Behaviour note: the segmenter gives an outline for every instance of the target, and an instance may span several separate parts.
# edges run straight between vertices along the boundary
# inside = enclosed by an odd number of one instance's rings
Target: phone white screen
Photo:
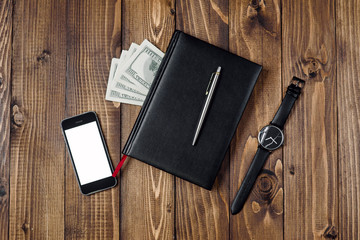
[[[104,147],[97,124],[95,121],[93,122],[87,123],[64,131],[66,136],[71,153],[74,163],[79,179],[81,185],[82,185],[111,176],[112,174]]]

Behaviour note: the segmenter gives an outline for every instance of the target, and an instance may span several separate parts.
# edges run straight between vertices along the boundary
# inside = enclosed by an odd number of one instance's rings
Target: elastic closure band
[[[127,157],[127,155],[123,155],[123,156],[117,166],[115,170],[112,175],[114,177],[116,177],[121,168],[125,161]]]

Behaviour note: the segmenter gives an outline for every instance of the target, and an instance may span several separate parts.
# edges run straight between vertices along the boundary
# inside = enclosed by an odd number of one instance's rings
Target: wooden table
[[[209,0],[154,0],[133,1],[96,0],[76,1],[54,0],[0,0],[0,239],[239,239],[360,239],[360,49],[360,1],[334,0]],[[124,104],[115,104],[104,100],[111,58],[119,56],[121,49],[127,49],[132,42],[140,43],[146,38],[165,51],[174,29],[179,29],[263,65],[264,69],[249,102],[212,191],[207,191],[133,159],[128,160],[123,168],[116,188],[87,197],[80,194],[60,130],[60,120],[92,109],[98,113],[114,165],[119,162],[122,148],[141,107]],[[271,155],[243,211],[234,217],[229,212],[229,207],[256,150],[258,131],[273,118],[292,75],[306,79],[307,83],[285,127],[285,146]]]

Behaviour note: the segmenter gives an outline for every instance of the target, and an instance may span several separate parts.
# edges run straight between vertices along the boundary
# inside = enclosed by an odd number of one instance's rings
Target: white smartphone
[[[114,187],[117,183],[117,179],[112,176],[113,168],[106,145],[98,119],[95,112],[88,112],[69,118],[65,119],[61,122],[61,126],[67,148],[72,162],[80,189],[83,194],[88,195]]]

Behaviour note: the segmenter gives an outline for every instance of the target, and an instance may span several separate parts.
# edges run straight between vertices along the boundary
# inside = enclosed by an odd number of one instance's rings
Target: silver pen
[[[202,126],[209,107],[217,82],[220,74],[221,68],[221,66],[219,66],[215,74],[213,72],[213,76],[210,79],[210,81],[205,94],[206,96],[206,100],[203,108],[201,114],[196,130],[194,138],[192,144],[192,146],[194,146],[198,137]],[[210,90],[209,88],[210,86]]]

